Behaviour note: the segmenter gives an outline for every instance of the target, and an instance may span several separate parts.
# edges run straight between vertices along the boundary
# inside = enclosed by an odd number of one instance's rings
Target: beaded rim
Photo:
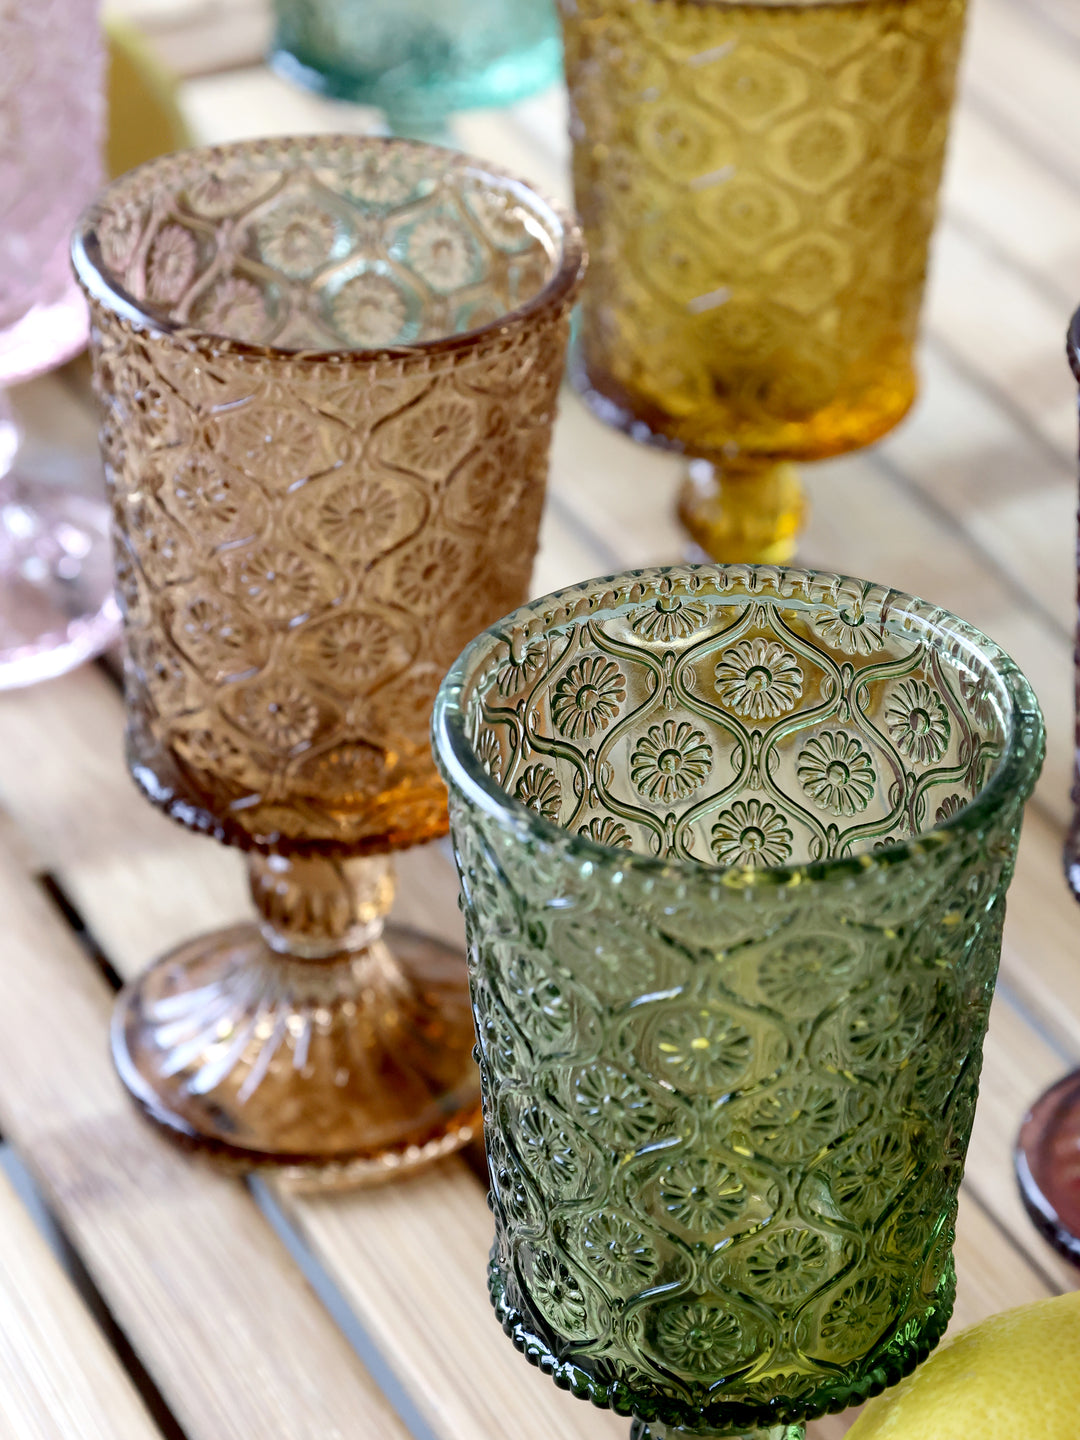
[[[825,1384],[800,1401],[760,1409],[744,1402],[724,1401],[721,1391],[717,1399],[696,1407],[666,1396],[651,1397],[621,1381],[605,1382],[592,1376],[570,1358],[561,1359],[539,1335],[525,1313],[508,1301],[503,1273],[493,1253],[488,1266],[489,1298],[505,1334],[532,1365],[551,1377],[557,1386],[601,1408],[649,1422],[694,1429],[744,1427],[805,1422],[858,1405],[898,1383],[921,1365],[941,1341],[954,1311],[956,1284],[954,1265],[950,1263],[938,1286],[935,1307],[914,1344],[901,1355],[888,1353],[896,1335],[879,1344],[862,1363],[865,1368],[852,1380],[830,1387]]]
[[[790,567],[751,565],[686,565],[625,572],[580,583],[528,603],[474,639],[451,668],[436,697],[432,725],[436,761],[447,784],[501,826],[588,861],[652,876],[744,889],[850,879],[916,860],[973,836],[980,839],[1005,811],[1018,809],[1032,793],[1045,753],[1045,727],[1036,695],[1016,663],[988,637],[946,610],[895,590],[845,576]],[[664,581],[671,595],[739,593],[819,608],[853,599],[888,633],[904,637],[916,633],[954,659],[965,657],[996,676],[1011,703],[1005,753],[976,797],[939,825],[872,853],[782,866],[706,865],[694,861],[664,859],[603,845],[553,823],[507,793],[487,772],[467,735],[462,696],[477,687],[527,639],[560,628],[583,616],[594,616],[653,598]]]
[[[518,178],[467,155],[433,145],[396,138],[325,134],[307,137],[284,137],[195,148],[151,160],[115,180],[80,217],[71,240],[71,257],[76,276],[89,297],[132,326],[201,352],[305,362],[357,365],[414,358],[424,361],[471,351],[493,343],[512,343],[517,333],[545,320],[560,318],[573,303],[584,278],[587,258],[582,231],[575,215]],[[302,159],[324,153],[326,166],[332,155],[354,159],[367,151],[392,148],[430,162],[433,172],[441,176],[455,172],[508,194],[530,211],[556,247],[554,269],[544,286],[523,304],[481,327],[417,344],[385,347],[294,350],[270,345],[254,344],[148,313],[145,306],[116,281],[101,257],[96,230],[106,214],[131,202],[136,191],[148,186],[159,192],[179,187],[212,168],[240,160],[256,168],[277,163],[290,156]]]

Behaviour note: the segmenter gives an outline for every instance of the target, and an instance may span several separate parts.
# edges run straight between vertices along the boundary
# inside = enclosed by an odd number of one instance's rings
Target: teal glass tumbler
[[[561,73],[562,48],[553,0],[274,0],[276,28],[270,59],[273,67],[288,78],[326,95],[377,106],[385,111],[392,129],[399,131],[436,129],[450,112],[467,108],[509,104],[555,81]]]
[[[706,566],[636,572],[582,584],[524,606],[474,641],[452,669],[436,701],[434,727],[462,886],[496,1235],[490,1273],[493,1304],[514,1344],[566,1389],[635,1418],[637,1435],[800,1436],[805,1419],[854,1404],[908,1374],[940,1339],[952,1309],[954,1223],[1022,813],[1041,766],[1045,738],[1037,702],[1021,672],[991,641],[951,614],[894,591],[837,576],[778,567]]]

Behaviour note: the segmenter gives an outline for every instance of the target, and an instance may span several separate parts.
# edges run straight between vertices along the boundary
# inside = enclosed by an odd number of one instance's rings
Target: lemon
[[[995,1315],[946,1341],[915,1374],[869,1403],[846,1440],[984,1440],[1077,1440],[1080,1428],[1080,1291],[1052,1298]]]

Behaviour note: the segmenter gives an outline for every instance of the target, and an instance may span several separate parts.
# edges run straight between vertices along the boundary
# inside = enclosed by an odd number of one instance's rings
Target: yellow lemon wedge
[[[131,25],[113,15],[106,15],[104,24],[108,56],[106,169],[111,177],[116,177],[146,161],[190,145],[189,135],[177,103],[175,81],[157,60],[145,42]]]
[[[869,1403],[847,1436],[847,1440],[988,1440],[1076,1440],[1080,1432],[1080,1295],[1077,1291],[991,1316],[947,1341],[913,1375]]]

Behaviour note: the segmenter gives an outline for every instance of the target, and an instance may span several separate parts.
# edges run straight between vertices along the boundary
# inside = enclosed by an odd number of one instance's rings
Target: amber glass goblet
[[[802,521],[803,498],[793,461],[818,459],[867,445],[888,432],[909,409],[917,388],[912,361],[963,27],[963,0],[561,0],[571,100],[575,191],[593,262],[583,301],[580,346],[572,364],[579,389],[600,417],[636,436],[695,456],[678,504],[692,540],[716,559],[780,561],[791,557]]]
[[[436,700],[435,731],[464,896],[496,1236],[490,1272],[494,1306],[514,1344],[565,1388],[636,1419],[636,1435],[792,1437],[807,1418],[855,1403],[907,1374],[939,1339],[953,1307],[953,1226],[1022,811],[1043,760],[1042,718],[1026,680],[994,644],[946,611],[866,583],[796,569],[727,566],[645,571],[589,582],[527,605],[469,645]]]
[[[258,923],[198,938],[160,961],[119,997],[112,1038],[122,1078],[150,1115],[177,1135],[236,1160],[288,1164],[321,1180],[373,1180],[452,1150],[474,1133],[478,1102],[464,961],[446,946],[383,924],[394,891],[388,853],[444,834],[447,798],[431,757],[427,726],[438,681],[465,641],[526,593],[545,488],[547,456],[571,306],[584,264],[575,224],[520,183],[448,152],[398,141],[328,137],[266,141],[187,152],[146,165],[113,184],[80,224],[73,256],[92,308],[96,382],[106,410],[101,439],[112,492],[126,642],[127,751],[132,774],[148,798],[180,822],[247,850]]]
[[[1063,1078],[1042,1095],[1025,1118],[1017,1141],[1016,1171],[1024,1203],[1033,1222],[1049,1243],[1075,1264],[1080,1264],[1080,1069]],[[1076,762],[1073,792],[1074,812],[1064,848],[1065,877],[1076,899],[1080,901],[1080,627],[1078,623],[1076,683]],[[1080,310],[1071,321],[1067,341],[1067,355],[1075,378],[1080,384]]]

